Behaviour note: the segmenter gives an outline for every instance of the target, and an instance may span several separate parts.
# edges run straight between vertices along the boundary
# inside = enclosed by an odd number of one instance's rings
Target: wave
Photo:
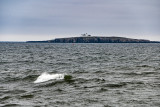
[[[123,82],[119,82],[121,83],[112,83],[114,84],[110,83],[112,84],[106,84],[102,86],[104,87],[115,88],[119,88],[123,87],[127,85],[127,83]]]
[[[41,74],[34,82],[34,83],[38,83],[45,82],[51,80],[59,80],[64,79],[65,74],[49,74],[45,72]]]
[[[21,106],[19,104],[0,104],[1,107],[12,107]]]

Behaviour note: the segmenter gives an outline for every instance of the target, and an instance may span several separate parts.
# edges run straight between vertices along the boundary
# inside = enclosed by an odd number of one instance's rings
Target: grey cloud
[[[159,20],[160,16],[159,12],[160,8],[159,6],[160,2],[159,0],[101,0],[44,0],[23,0],[25,1],[19,0],[0,0],[0,19],[1,17],[0,24],[0,29],[1,33],[5,32],[6,33],[27,33],[36,34],[40,33],[47,34],[55,33],[62,34],[74,32],[73,33],[85,32],[89,31],[93,33],[102,33],[100,32],[111,34],[124,34],[124,32],[128,34],[152,34],[160,34],[160,32],[158,29],[160,26]]]

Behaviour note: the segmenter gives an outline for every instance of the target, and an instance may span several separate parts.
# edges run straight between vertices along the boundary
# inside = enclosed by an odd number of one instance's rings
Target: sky
[[[19,41],[42,40],[48,40],[56,38],[81,36],[81,34],[86,33],[90,34],[93,36],[116,36],[132,38],[139,39],[145,39],[157,41],[160,41],[160,0],[0,0],[0,41]]]

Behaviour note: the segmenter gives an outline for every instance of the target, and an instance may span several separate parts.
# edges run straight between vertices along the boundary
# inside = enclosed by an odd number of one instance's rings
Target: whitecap
[[[45,72],[41,74],[34,82],[35,83],[39,83],[44,82],[55,79],[56,80],[64,79],[64,75],[66,74],[49,74]]]

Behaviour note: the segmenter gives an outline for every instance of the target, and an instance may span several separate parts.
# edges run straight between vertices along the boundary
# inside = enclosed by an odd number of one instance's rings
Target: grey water
[[[34,107],[42,106],[61,107],[136,107],[160,107],[160,44],[152,43],[147,44],[147,43],[142,44],[138,43],[127,43],[123,44],[121,43],[113,44],[115,43],[107,44],[68,44],[26,43],[0,43],[0,106],[4,107],[8,106],[13,107],[29,106]],[[62,74],[64,73],[72,76],[71,81],[59,80],[51,80],[39,83],[33,83],[44,72],[51,74]]]

